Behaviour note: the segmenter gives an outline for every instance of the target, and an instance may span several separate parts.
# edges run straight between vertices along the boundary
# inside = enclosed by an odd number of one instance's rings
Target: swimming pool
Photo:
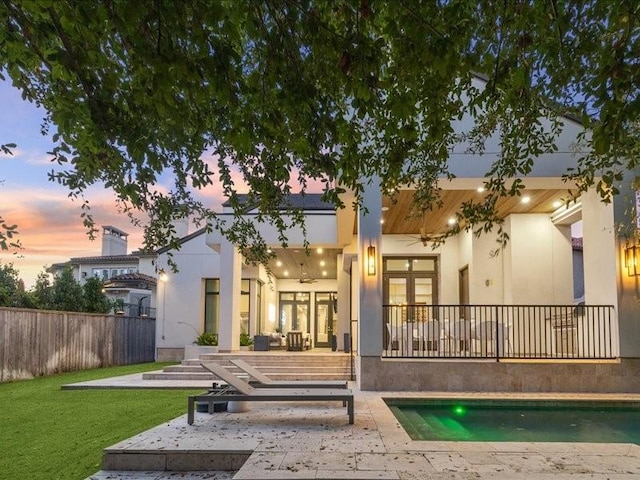
[[[548,401],[515,401],[440,399],[436,400],[414,399],[384,399],[387,404],[405,430],[413,440],[448,441],[547,442],[640,443],[640,402]]]

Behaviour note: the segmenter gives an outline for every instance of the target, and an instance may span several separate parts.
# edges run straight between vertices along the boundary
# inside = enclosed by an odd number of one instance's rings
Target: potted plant
[[[218,334],[207,332],[205,332],[198,335],[192,345],[186,345],[185,348],[184,359],[190,359],[198,358],[202,355],[218,352]]]
[[[113,301],[113,309],[115,314],[118,315],[124,315],[125,311],[125,304],[124,299],[118,298]]]
[[[249,334],[244,331],[240,333],[240,350],[251,350],[251,348],[253,344],[253,340],[249,335]]]

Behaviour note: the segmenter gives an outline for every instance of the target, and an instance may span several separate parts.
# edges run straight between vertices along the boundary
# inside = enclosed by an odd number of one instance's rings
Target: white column
[[[582,196],[583,252],[585,299],[585,304],[614,305],[617,309],[616,264],[617,259],[616,250],[613,203],[603,204],[596,190],[592,188]]]
[[[338,267],[337,272],[337,291],[338,305],[337,303],[338,317],[338,350],[344,350],[344,333],[350,333],[350,324],[351,320],[350,315],[350,276],[343,268],[343,255],[339,254],[337,257],[337,263]]]
[[[239,350],[240,323],[241,323],[240,309],[241,287],[241,277],[242,257],[237,247],[227,240],[223,239],[220,252],[220,315],[219,338],[219,352],[226,352],[235,351]]]
[[[359,343],[358,354],[362,357],[380,357],[382,353],[382,320],[383,312],[381,248],[381,226],[380,222],[382,203],[382,197],[379,178],[373,178],[371,183],[365,186],[363,197],[363,203],[369,211],[366,215],[361,208],[358,214],[358,241],[360,286],[359,295]],[[367,271],[367,251],[370,245],[376,248],[376,270],[375,275],[369,275]]]

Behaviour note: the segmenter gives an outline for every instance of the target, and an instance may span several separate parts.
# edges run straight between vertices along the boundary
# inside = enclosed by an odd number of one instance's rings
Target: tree
[[[36,304],[36,308],[43,309],[53,309],[53,287],[51,283],[49,273],[47,273],[45,267],[45,270],[39,273],[33,286],[32,291]]]
[[[84,305],[83,288],[74,278],[70,267],[63,270],[54,280],[52,287],[52,303],[51,308],[55,310],[78,312],[84,311]]]
[[[427,208],[438,200],[437,178],[450,175],[447,164],[451,146],[463,139],[480,154],[486,138],[497,133],[502,149],[488,175],[486,202],[466,205],[462,214],[478,231],[500,221],[493,207],[498,197],[519,194],[523,184],[515,178],[528,175],[538,154],[555,151],[554,139],[561,129],[558,114],[572,114],[586,129],[577,168],[565,174],[583,190],[595,185],[606,200],[614,192],[624,170],[638,167],[640,96],[639,31],[640,3],[633,0],[583,0],[493,2],[469,0],[431,2],[354,0],[194,0],[189,2],[109,0],[77,1],[61,0],[54,2],[0,2],[0,63],[24,97],[43,106],[49,112],[45,123],[57,126],[53,159],[65,169],[51,172],[50,178],[68,187],[72,196],[81,196],[88,186],[100,182],[113,189],[129,214],[145,209],[152,217],[144,232],[148,247],[166,243],[171,220],[193,212],[242,247],[250,260],[263,259],[267,251],[253,224],[239,217],[248,206],[259,209],[258,220],[269,218],[282,232],[288,225],[274,205],[282,204],[293,180],[305,191],[311,179],[322,182],[326,199],[341,207],[340,193],[350,188],[358,201],[370,177],[378,175],[387,193],[408,182],[416,186],[416,210]],[[232,225],[224,225],[198,198],[199,189],[218,183],[237,212]],[[468,132],[457,132],[453,125],[464,115],[473,115],[477,126]],[[238,201],[235,171],[250,190],[247,202]],[[472,81],[477,71],[486,77],[486,88],[473,88]],[[175,180],[168,193],[155,184],[167,176]],[[91,230],[93,220],[85,202],[82,217]],[[542,128],[544,118],[552,128]],[[293,222],[302,222],[298,211]]]
[[[111,303],[105,294],[102,283],[98,278],[92,277],[87,280],[83,286],[83,297],[84,311],[91,313],[109,313],[112,307]]]
[[[18,235],[17,226],[16,224],[11,225],[6,222],[0,214],[0,250],[18,249],[22,247],[18,239],[13,238]],[[11,148],[15,148],[15,144],[9,144],[5,145],[0,145],[0,153],[11,154]],[[1,185],[4,182],[0,182]]]
[[[11,307],[21,306],[19,304],[19,271],[14,267],[12,263],[0,264],[0,306]]]

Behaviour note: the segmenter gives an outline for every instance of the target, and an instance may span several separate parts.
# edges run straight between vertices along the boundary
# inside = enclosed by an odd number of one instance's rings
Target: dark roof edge
[[[201,235],[206,232],[207,228],[208,227],[203,227],[194,232],[184,237],[183,237],[179,240],[179,244],[182,245],[187,242]],[[170,246],[166,246],[157,250],[158,255],[166,252],[172,249]]]
[[[557,115],[578,124],[580,127],[586,128],[583,124],[578,115],[575,115],[569,112],[564,113],[556,113]],[[489,78],[486,74],[476,72],[471,72],[471,76],[488,84]]]

